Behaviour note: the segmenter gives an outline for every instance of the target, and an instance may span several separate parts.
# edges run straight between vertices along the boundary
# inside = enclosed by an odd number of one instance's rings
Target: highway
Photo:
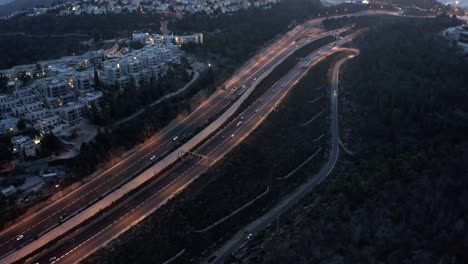
[[[203,173],[207,167],[211,166],[220,160],[233,148],[244,140],[249,134],[253,132],[276,106],[299,79],[305,75],[312,64],[306,67],[297,66],[287,74],[256,101],[224,127],[223,129],[194,151],[197,155],[191,155],[177,163],[175,167],[167,172],[156,181],[152,182],[135,194],[120,203],[110,211],[99,217],[84,227],[69,235],[63,239],[53,247],[49,248],[40,254],[28,260],[27,263],[76,263],[85,258],[142,220],[165,203],[169,199]],[[315,64],[333,52],[331,46],[328,45],[311,54]],[[338,46],[346,43],[350,40],[346,38],[335,42]],[[356,35],[352,34],[350,38]]]
[[[331,149],[329,159],[319,172],[299,187],[292,193],[284,198],[281,202],[266,213],[245,227],[241,230],[209,257],[206,263],[212,263],[219,264],[223,263],[226,257],[248,244],[251,238],[269,226],[281,215],[288,211],[304,197],[311,192],[329,175],[335,166],[339,155],[339,120],[338,116],[339,74],[341,66],[348,60],[359,54],[359,50],[344,48],[326,48],[323,52],[328,55],[337,52],[345,51],[353,54],[339,60],[334,66],[330,83],[330,93],[331,121],[330,127],[331,131]],[[350,35],[346,39],[354,36]]]
[[[134,154],[122,160],[112,167],[65,196],[35,213],[25,216],[18,222],[2,231],[0,235],[0,260],[13,253],[49,231],[104,197],[127,182],[152,165],[180,145],[182,140],[190,137],[198,129],[206,125],[210,119],[215,117],[231,104],[258,78],[272,67],[279,60],[305,42],[333,34],[330,32],[317,35],[311,39],[304,38],[311,34],[313,27],[321,23],[322,18],[312,20],[298,26],[264,49],[250,60],[240,69],[224,84],[225,90],[220,89],[188,116],[171,124],[142,145]],[[167,181],[165,174],[159,176],[163,182]],[[235,94],[230,91],[236,87],[240,87]],[[184,168],[184,163],[175,169]],[[151,156],[156,156],[156,160],[150,160]],[[366,11],[355,15],[365,15]]]
[[[209,120],[215,117],[234,101],[245,91],[243,84],[247,87],[268,70],[279,60],[295,49],[300,43],[293,45],[293,41],[308,35],[312,25],[300,25],[264,49],[239,70],[225,84],[226,90],[220,89],[188,116],[164,129],[142,145],[134,154],[126,158],[80,187],[67,195],[33,214],[26,216],[17,223],[7,228],[0,233],[0,257],[3,258],[36,239],[48,231],[60,225],[60,221],[65,221],[124,184],[133,178],[146,168],[152,165],[180,144],[182,139],[190,137],[196,130],[206,125]],[[304,39],[303,42],[311,41],[333,33],[327,33],[318,35],[310,40]],[[236,87],[240,87],[235,94],[230,90]],[[158,157],[153,161],[149,158],[153,156]],[[16,239],[21,235],[21,239]]]

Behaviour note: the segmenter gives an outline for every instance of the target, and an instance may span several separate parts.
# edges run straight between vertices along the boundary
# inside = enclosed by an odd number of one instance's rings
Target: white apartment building
[[[5,113],[10,113],[12,108],[19,104],[18,100],[10,96],[4,95],[0,95],[0,112]]]
[[[40,95],[36,92],[34,91],[30,88],[18,88],[13,91],[13,97],[17,99],[20,102],[18,103],[27,104],[34,103],[40,99]]]
[[[41,108],[28,112],[25,114],[25,118],[28,120],[35,120],[46,117],[47,116],[51,114],[50,110],[46,109],[41,107]]]
[[[54,110],[55,113],[57,114],[71,126],[73,126],[77,124],[83,119],[87,116],[88,113],[87,108],[85,104],[81,102],[70,102],[65,105]]]
[[[188,35],[165,35],[155,34],[148,38],[147,41],[145,38],[145,43],[162,44],[175,44],[179,45],[188,43],[203,44],[203,34],[201,33],[194,33],[196,34]],[[148,33],[139,33],[142,35],[146,35]]]
[[[16,117],[23,117],[28,113],[38,110],[43,109],[43,103],[40,101],[36,101],[26,104],[19,103],[15,106],[11,108],[11,113]]]
[[[94,65],[94,64],[99,65],[103,62],[104,50],[98,50],[96,51],[90,51],[80,55],[63,57],[59,59],[50,60],[44,61],[40,61],[35,64],[18,65],[9,69],[0,70],[0,74],[6,75],[9,79],[13,79],[17,77],[20,73],[24,73],[31,76],[37,75],[42,77],[46,72],[48,76],[54,76],[66,73],[75,69],[79,69],[88,68]]]
[[[44,134],[47,133],[51,132],[55,134],[56,135],[61,135],[66,128],[68,128],[68,123],[60,118],[58,115],[56,115],[49,113],[49,115],[47,115],[36,120],[35,125],[34,123],[34,128],[40,131]]]
[[[84,73],[80,73],[73,76],[73,86],[75,93],[79,96],[81,96],[87,93],[93,92],[94,90],[91,77],[88,74]]]
[[[155,44],[151,44],[119,58],[103,62],[105,63],[100,75],[103,79],[104,83],[109,86],[115,86],[119,88],[124,88],[130,81],[134,82],[135,86],[139,86],[143,82],[149,82],[151,78],[163,74],[167,68],[162,66],[162,65],[172,61],[177,61],[182,53],[176,45],[170,44],[159,45]]]
[[[11,117],[3,119],[0,120],[0,135],[6,134],[10,132],[13,132],[17,130],[17,124],[19,120],[19,119]]]
[[[122,75],[122,70],[119,62],[113,60],[111,61],[107,61],[104,63],[103,74],[103,83],[109,86],[115,86],[119,88],[122,88],[127,86],[130,81],[130,77]]]
[[[70,90],[70,80],[62,78],[48,78],[46,79],[41,79],[37,81],[37,86],[40,92],[45,98],[45,100],[49,108],[56,108],[68,103],[74,101],[75,96]]]
[[[132,34],[132,41],[137,42],[143,43],[144,44],[149,43],[150,39],[150,35],[147,33],[136,33]]]
[[[36,152],[39,148],[39,145],[34,142],[30,137],[26,136],[17,136],[11,138],[11,143],[13,146],[13,153],[18,154],[19,154],[22,159],[23,155],[27,157],[31,157],[36,156]]]
[[[135,56],[133,57],[128,57],[122,60],[120,64],[122,71],[123,74],[128,75],[135,73],[141,72],[143,69],[143,62],[140,60]]]
[[[86,108],[91,109],[95,107],[100,107],[103,96],[103,93],[100,91],[96,91],[94,92],[88,93],[78,98],[78,102],[80,102],[86,106]]]

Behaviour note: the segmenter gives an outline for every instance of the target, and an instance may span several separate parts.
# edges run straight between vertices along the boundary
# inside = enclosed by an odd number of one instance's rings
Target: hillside
[[[3,5],[0,5],[0,17],[3,16],[9,15],[11,13],[16,11],[20,11],[24,9],[33,8],[37,6],[49,6],[55,0],[14,0],[12,1],[7,3]]]
[[[310,196],[273,226],[236,254],[228,263],[420,263],[468,263],[467,245],[468,237],[467,223],[468,215],[468,108],[467,104],[468,62],[461,59],[455,51],[436,35],[439,31],[452,23],[449,19],[425,20],[412,20],[367,18],[364,24],[373,25],[369,33],[355,45],[361,49],[361,54],[344,68],[342,91],[344,98],[341,110],[343,122],[342,139],[357,154],[353,157],[342,154],[339,166],[330,179],[325,181],[316,193]]]

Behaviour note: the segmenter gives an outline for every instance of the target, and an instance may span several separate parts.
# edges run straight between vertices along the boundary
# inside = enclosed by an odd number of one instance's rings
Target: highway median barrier
[[[135,191],[174,164],[179,158],[179,153],[183,152],[187,152],[193,149],[215,132],[236,113],[244,102],[255,89],[258,84],[265,78],[279,65],[297,50],[309,43],[307,43],[293,49],[255,80],[253,84],[220,116],[200,132],[181,146],[160,161],[149,168],[142,172],[136,177],[129,181],[100,200],[97,198],[87,204],[91,206],[72,217],[67,221],[46,232],[36,240],[2,259],[7,263],[12,263],[18,261],[42,248],[51,242],[56,240],[77,227],[101,214],[107,208],[117,202],[131,192]],[[199,176],[197,176],[176,192],[179,192]],[[175,193],[168,198],[172,198],[176,193]]]

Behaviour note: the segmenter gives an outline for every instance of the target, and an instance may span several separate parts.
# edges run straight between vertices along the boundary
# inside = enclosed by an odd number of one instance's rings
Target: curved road
[[[71,193],[34,214],[26,217],[16,224],[3,231],[0,235],[0,256],[5,257],[27,245],[50,230],[60,225],[62,219],[67,220],[90,206],[138,175],[180,145],[180,140],[187,138],[230,105],[254,82],[275,65],[280,60],[298,48],[298,45],[305,44],[319,38],[332,34],[332,31],[317,35],[310,39],[305,38],[313,27],[313,24],[298,26],[263,50],[244,66],[231,78],[225,83],[226,90],[219,90],[187,117],[174,123],[149,140],[135,153],[101,174]],[[234,87],[239,87],[236,93],[230,92]],[[293,41],[303,38],[300,42],[293,45]],[[153,161],[149,158],[153,156],[157,157]],[[16,239],[22,234],[23,239]]]
[[[332,171],[337,161],[339,154],[339,135],[338,112],[338,93],[339,75],[340,67],[348,60],[359,54],[359,50],[340,48],[334,50],[330,49],[325,52],[330,52],[329,54],[339,51],[348,51],[354,54],[346,57],[340,60],[334,65],[332,77],[330,83],[331,120],[331,150],[329,160],[321,170],[309,180],[301,186],[294,192],[281,201],[280,203],[265,214],[241,230],[236,235],[213,254],[206,263],[223,263],[225,258],[247,244],[251,235],[247,239],[246,234],[255,234],[265,229],[282,214],[286,212],[301,200],[302,198],[313,190],[315,186],[319,185]]]
[[[312,20],[298,26],[266,48],[254,57],[225,83],[226,90],[219,90],[187,117],[182,120],[178,120],[158,133],[139,148],[135,153],[99,175],[93,178],[87,183],[70,193],[66,196],[35,213],[25,217],[0,233],[0,258],[7,256],[28,244],[49,231],[60,225],[61,221],[65,221],[106,196],[136,176],[159,160],[168,153],[180,145],[180,140],[191,136],[196,130],[205,125],[211,119],[216,116],[234,101],[246,90],[243,85],[249,86],[260,76],[267,71],[279,60],[297,48],[293,41],[308,35],[309,29],[321,23],[322,18]],[[360,12],[354,16],[381,14],[375,12]],[[165,182],[172,178],[159,174],[160,182]],[[231,88],[239,87],[238,93],[231,93]],[[185,163],[173,169],[185,168]],[[182,174],[177,177],[178,180],[185,175],[185,169]],[[149,160],[152,155],[156,157],[155,161]],[[173,196],[176,191],[166,195]],[[158,187],[164,189],[166,185]]]
[[[239,89],[239,93],[231,93],[230,89],[238,86],[249,85],[258,77],[268,70],[279,60],[297,47],[290,45],[292,41],[306,34],[309,28],[301,26],[296,28],[265,49],[251,60],[226,82],[226,90],[219,90],[188,116],[182,120],[178,120],[157,134],[151,139],[146,142],[132,155],[126,158],[62,198],[33,214],[26,216],[17,223],[7,228],[0,233],[0,258],[6,256],[36,239],[43,234],[59,225],[63,218],[67,219],[78,213],[124,184],[180,145],[180,141],[191,136],[199,128],[206,125],[208,121],[216,116],[238,98],[243,89]],[[149,158],[153,156],[158,157],[153,161]],[[22,234],[23,239],[16,239]]]
[[[262,96],[260,100],[255,102],[219,132],[194,151],[200,156],[193,156],[181,161],[173,168],[162,176],[156,181],[150,183],[144,188],[124,201],[108,212],[94,220],[86,226],[67,236],[55,245],[27,261],[27,263],[45,263],[49,261],[53,263],[76,263],[85,258],[123,233],[162,206],[165,202],[187,186],[209,167],[217,162],[233,148],[240,143],[261,124],[267,115],[271,112],[298,80],[307,73],[308,68],[296,66]],[[327,49],[332,53],[330,46],[326,46],[312,54],[317,62],[328,56]],[[348,39],[338,40],[337,45],[348,43]],[[200,157],[207,157],[206,160]],[[238,125],[241,120],[242,124]]]

